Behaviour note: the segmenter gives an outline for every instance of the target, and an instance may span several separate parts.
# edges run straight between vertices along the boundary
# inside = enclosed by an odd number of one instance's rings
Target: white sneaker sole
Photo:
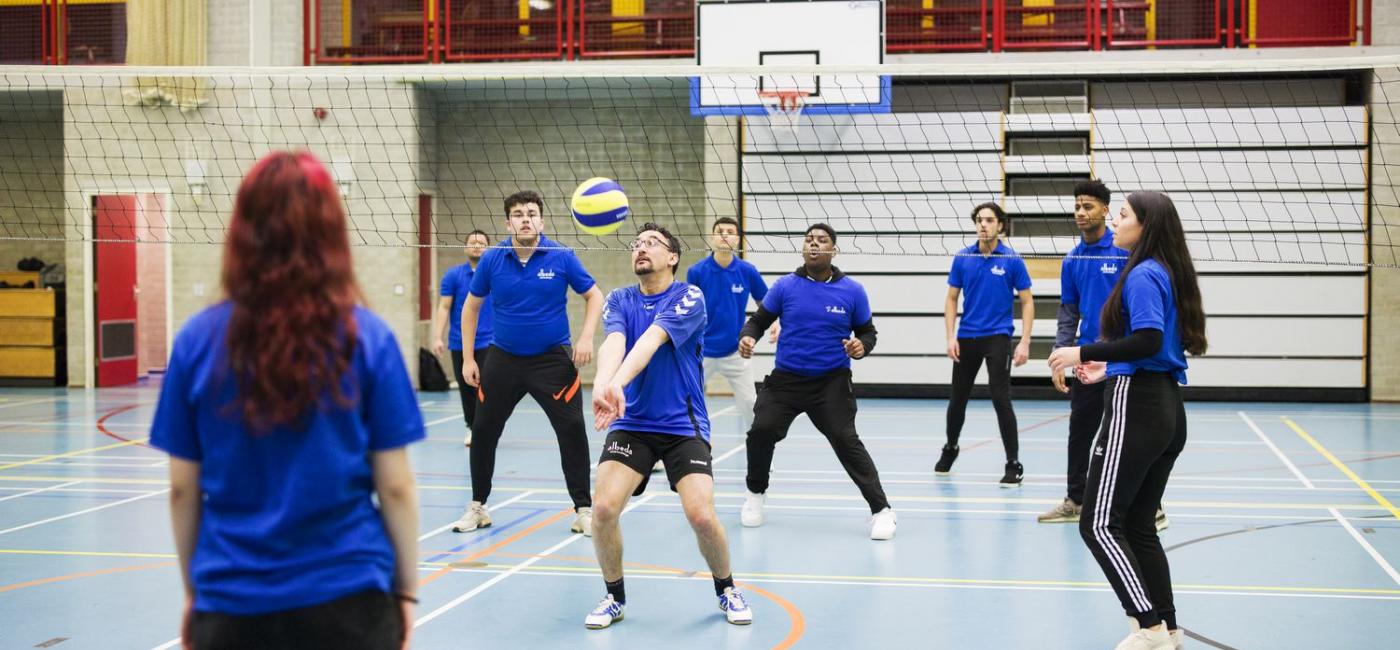
[[[481,529],[491,527],[492,523],[487,523],[478,525],[474,527],[461,527],[454,524],[451,531],[459,533],[470,532]]]
[[[622,621],[624,619],[624,615],[620,615],[604,623],[590,623],[586,622],[585,625],[586,629],[595,630],[604,629],[611,626],[614,623]]]

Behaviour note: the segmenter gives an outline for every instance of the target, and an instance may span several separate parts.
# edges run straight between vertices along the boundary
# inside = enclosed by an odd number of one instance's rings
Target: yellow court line
[[[149,438],[142,438],[119,442],[108,445],[56,454],[35,458],[28,460],[4,465],[0,465],[0,471],[6,470],[18,467],[51,461],[56,459],[91,453],[148,442]],[[70,478],[65,480],[74,480]]]
[[[1344,463],[1324,447],[1315,439],[1288,417],[1281,415],[1281,420],[1355,483],[1374,500],[1393,515],[1396,519],[1400,521],[1400,510],[1374,489],[1364,480],[1355,473]]]
[[[1034,587],[1097,588],[1108,588],[1110,584],[1103,582],[1053,580],[980,579],[885,576],[865,576],[787,573],[744,572],[739,578],[756,579],[810,580],[816,581],[877,582],[898,584],[956,585],[979,586]],[[1229,591],[1293,593],[1325,593],[1367,595],[1400,596],[1400,589],[1240,585],[1175,584],[1173,588],[1212,591]],[[535,564],[529,570],[549,571],[565,574],[598,572],[597,566],[564,566]],[[655,569],[636,569],[628,567],[626,572],[638,574],[677,575],[674,571]],[[486,564],[469,568],[489,570],[506,570],[514,566],[506,564]],[[423,563],[431,566],[444,565],[448,563]]]
[[[91,557],[147,558],[164,559],[175,559],[178,555],[171,553],[153,553],[119,552],[68,551],[60,550],[22,549],[0,549],[0,554],[60,556]]]

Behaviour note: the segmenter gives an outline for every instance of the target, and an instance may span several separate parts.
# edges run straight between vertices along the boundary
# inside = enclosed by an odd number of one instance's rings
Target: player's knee
[[[605,525],[611,525],[616,524],[620,516],[622,508],[618,505],[605,501],[599,500],[595,500],[593,504],[593,521],[595,526],[600,524]]]
[[[688,509],[686,513],[688,522],[694,531],[699,535],[706,535],[717,531],[720,525],[716,514],[713,508],[703,507],[695,507],[697,508]]]

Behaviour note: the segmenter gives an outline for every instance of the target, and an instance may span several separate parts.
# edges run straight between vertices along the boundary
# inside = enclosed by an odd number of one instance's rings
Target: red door
[[[94,242],[97,387],[117,386],[135,383],[137,379],[137,356],[136,243],[137,197],[130,195],[94,196]]]

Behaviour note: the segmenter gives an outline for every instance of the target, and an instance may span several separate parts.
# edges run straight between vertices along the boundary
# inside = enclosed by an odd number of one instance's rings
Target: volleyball
[[[595,177],[583,182],[573,193],[570,204],[571,212],[576,223],[582,231],[597,236],[603,236],[615,232],[627,218],[630,212],[627,198],[621,186],[615,181],[607,178]]]

